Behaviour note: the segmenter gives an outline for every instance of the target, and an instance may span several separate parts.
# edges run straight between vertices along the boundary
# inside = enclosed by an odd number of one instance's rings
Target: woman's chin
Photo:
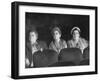
[[[79,38],[72,38],[75,40],[79,40]]]
[[[55,41],[59,41],[61,39],[56,38]]]

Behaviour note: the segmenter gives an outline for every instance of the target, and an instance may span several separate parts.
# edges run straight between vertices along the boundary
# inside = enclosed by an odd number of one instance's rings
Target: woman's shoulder
[[[30,48],[31,47],[31,43],[29,42],[27,42],[26,45],[27,48]]]
[[[61,42],[67,42],[63,39],[61,39]]]
[[[88,41],[84,38],[80,37],[80,40],[84,42],[86,42]]]
[[[66,42],[69,43],[70,43],[74,40],[70,39]]]
[[[51,41],[49,45],[49,46],[54,45],[54,41]]]
[[[49,45],[49,49],[52,49],[54,46],[54,41],[51,41]]]

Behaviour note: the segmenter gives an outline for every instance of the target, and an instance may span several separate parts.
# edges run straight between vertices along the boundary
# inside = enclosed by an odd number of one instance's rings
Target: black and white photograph
[[[95,6],[87,6],[69,5],[53,4],[39,3],[17,2],[13,2],[12,5],[12,58],[11,62],[12,66],[12,73],[11,71],[12,78],[16,79],[33,78],[47,77],[64,76],[80,75],[93,74],[97,74],[97,7]]]
[[[26,11],[25,16],[25,33],[26,35],[25,42],[26,40],[25,44],[26,48],[25,49],[25,67],[28,68],[39,67],[62,66],[76,66],[85,65],[89,65],[89,15],[82,15],[60,14],[53,14],[35,13],[27,13]]]

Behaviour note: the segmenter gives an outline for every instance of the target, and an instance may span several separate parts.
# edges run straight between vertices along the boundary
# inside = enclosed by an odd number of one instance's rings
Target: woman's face
[[[30,32],[30,41],[31,43],[35,43],[37,39],[37,36],[35,32]]]
[[[55,40],[59,40],[61,36],[61,35],[58,31],[54,31],[54,38]]]
[[[73,33],[73,38],[74,40],[78,40],[80,36],[80,34],[78,30],[74,30]]]

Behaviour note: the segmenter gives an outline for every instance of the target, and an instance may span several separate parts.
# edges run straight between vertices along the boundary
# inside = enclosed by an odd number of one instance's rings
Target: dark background
[[[63,14],[53,14],[49,13],[51,14],[47,13],[26,13],[25,18],[26,16],[26,22],[25,20],[26,28],[26,38],[27,42],[28,40],[29,35],[28,37],[28,31],[34,29],[36,29],[39,35],[39,38],[38,36],[39,40],[45,41],[49,46],[49,44],[53,39],[52,34],[51,36],[51,31],[53,27],[58,26],[60,27],[62,33],[62,37],[65,41],[66,39],[66,42],[72,38],[72,36],[70,32],[73,27],[74,26],[78,26],[81,30],[81,37],[82,37],[89,41],[89,15],[79,15]]]

